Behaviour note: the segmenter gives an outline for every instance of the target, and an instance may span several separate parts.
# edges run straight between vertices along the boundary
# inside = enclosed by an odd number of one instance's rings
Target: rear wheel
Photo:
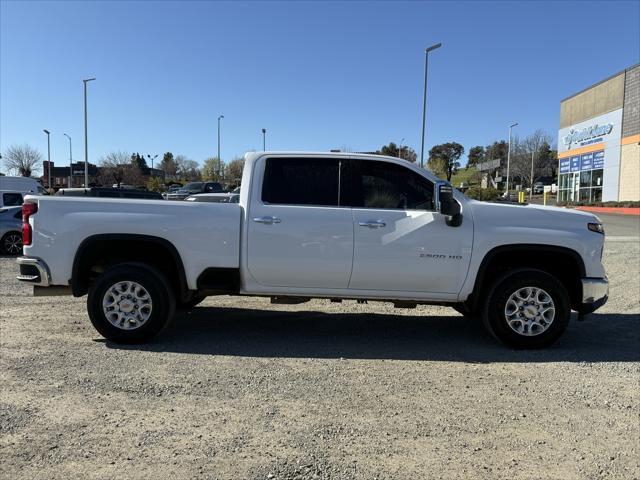
[[[537,270],[519,270],[501,277],[491,288],[483,313],[483,321],[486,327],[497,339],[511,347],[524,349],[542,348],[552,344],[564,333],[570,318],[570,302],[568,293],[562,284],[554,277],[545,272]]]
[[[17,255],[21,253],[23,247],[22,240],[22,236],[20,232],[9,232],[4,235],[0,241],[0,252],[11,255]]]
[[[134,263],[126,263],[114,267],[108,270],[97,279],[90,288],[87,303],[88,312],[92,323],[98,332],[106,338],[117,343],[141,343],[149,340],[162,331],[168,324],[173,316],[175,308],[174,296],[163,275],[154,269],[144,264]]]

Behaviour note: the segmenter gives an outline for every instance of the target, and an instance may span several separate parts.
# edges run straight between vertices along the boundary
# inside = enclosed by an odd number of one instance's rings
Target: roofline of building
[[[590,86],[583,89],[578,92],[571,95],[561,100],[560,103],[562,103],[587,91],[609,80],[634,68],[640,66],[640,63],[637,63],[618,72],[598,82],[593,84]]]

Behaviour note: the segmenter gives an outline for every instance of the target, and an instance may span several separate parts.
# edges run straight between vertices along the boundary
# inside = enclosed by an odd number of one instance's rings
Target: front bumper
[[[592,313],[606,303],[608,299],[609,289],[609,283],[607,278],[582,278],[582,301],[579,313],[584,314]]]
[[[26,282],[36,286],[49,287],[51,280],[51,278],[49,270],[45,262],[38,258],[34,257],[24,257],[18,257],[16,261],[19,265],[20,273],[16,278],[20,281]]]

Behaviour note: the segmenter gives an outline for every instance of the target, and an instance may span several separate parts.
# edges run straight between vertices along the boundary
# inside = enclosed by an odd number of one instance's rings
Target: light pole
[[[266,151],[266,129],[264,128],[262,128],[263,142],[263,151]]]
[[[152,168],[151,176],[153,176],[154,162],[154,161],[158,156],[158,154],[154,155],[153,157],[149,154],[146,156],[150,159],[151,163],[151,170]]]
[[[519,125],[518,124],[517,122],[509,126],[508,154],[507,159],[507,166],[506,185],[506,189],[505,193],[507,197],[509,194],[510,164],[511,148],[511,144],[512,128]]]
[[[84,174],[85,178],[84,185],[87,189],[89,185],[88,176],[88,145],[87,112],[87,83],[96,79],[94,77],[89,79],[83,79],[84,89],[84,124],[85,146],[85,159]]]
[[[217,126],[217,146],[218,168],[218,177],[220,176],[221,164],[221,160],[220,139],[220,119],[224,119],[224,115],[220,115],[217,120],[218,121]]]
[[[423,114],[422,133],[421,148],[420,165],[422,169],[424,166],[424,144],[425,140],[426,118],[427,87],[428,62],[428,58],[429,52],[441,47],[442,43],[438,43],[429,47],[425,50],[425,67],[424,84],[423,107]]]
[[[67,137],[69,141],[70,161],[70,173],[68,185],[68,188],[71,188],[72,174],[73,176],[72,167],[72,142],[71,138],[68,134],[64,133],[63,135]]]
[[[402,159],[403,158],[402,153],[402,146],[405,139],[406,138],[402,138],[398,146],[398,158]]]
[[[530,187],[530,193],[529,198],[531,203],[533,191],[533,187],[534,161],[534,157],[535,151],[532,151],[531,156],[531,168]]]
[[[50,133],[48,130],[44,129],[43,128],[43,132],[47,135],[47,142],[48,150],[47,148],[48,156],[48,166],[47,170],[48,174],[48,188],[50,191],[51,187],[51,168],[50,147]]]

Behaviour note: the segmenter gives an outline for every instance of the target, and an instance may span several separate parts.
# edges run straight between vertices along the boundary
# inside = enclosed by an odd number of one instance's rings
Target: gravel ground
[[[640,302],[640,246],[637,238],[622,237],[606,242],[605,263],[611,282],[611,301],[585,322],[572,321],[564,337],[551,349],[533,352],[514,352],[495,343],[476,321],[466,320],[450,309],[435,306],[402,311],[385,304],[312,302],[295,306],[270,306],[267,299],[220,297],[207,299],[201,308],[177,318],[171,328],[153,344],[125,348],[103,341],[92,328],[85,313],[85,298],[30,297],[30,288],[13,280],[16,271],[13,259],[0,257],[1,346],[0,471],[1,478],[100,478],[361,479],[468,478],[549,479],[640,478]]]

